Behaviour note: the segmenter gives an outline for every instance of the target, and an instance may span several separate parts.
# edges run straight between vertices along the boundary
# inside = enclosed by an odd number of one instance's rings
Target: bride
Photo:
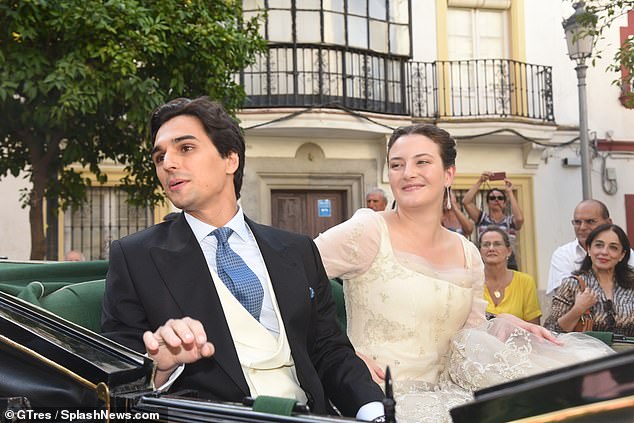
[[[487,322],[485,318],[486,302],[483,298],[483,265],[477,248],[463,236],[442,227],[443,202],[447,199],[455,173],[456,146],[454,140],[447,132],[432,125],[419,124],[396,129],[388,143],[388,172],[391,189],[398,206],[395,210],[377,212],[362,208],[349,220],[323,233],[315,240],[329,277],[341,277],[344,281],[348,335],[358,354],[367,364],[376,382],[382,384],[385,367],[389,365],[392,371],[399,423],[451,421],[448,410],[471,399],[474,390],[612,352],[601,342],[580,334],[556,336],[540,326],[529,323],[511,315],[501,315]]]

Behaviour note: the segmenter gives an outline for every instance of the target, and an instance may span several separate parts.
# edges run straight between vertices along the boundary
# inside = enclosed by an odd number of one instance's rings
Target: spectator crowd
[[[575,236],[573,240],[556,248],[551,256],[544,305],[546,309],[542,310],[533,276],[520,270],[517,238],[524,222],[524,216],[513,189],[513,183],[504,172],[485,171],[466,192],[460,202],[453,190],[447,189],[443,203],[442,226],[468,238],[475,231],[477,245],[484,265],[485,277],[484,298],[487,302],[487,317],[491,318],[501,313],[510,313],[528,322],[543,324],[548,329],[561,332],[572,331],[583,312],[589,311],[594,323],[593,330],[608,331],[630,336],[634,336],[634,253],[624,230],[613,223],[607,205],[595,199],[581,201],[574,209],[571,223]],[[387,206],[387,195],[382,189],[374,188],[367,195],[368,207],[378,211],[372,198],[378,198]],[[503,184],[503,188],[489,185],[494,179]]]

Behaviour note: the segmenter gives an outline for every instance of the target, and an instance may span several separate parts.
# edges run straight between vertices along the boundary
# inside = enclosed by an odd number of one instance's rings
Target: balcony
[[[519,118],[535,122],[554,122],[551,67],[524,63],[507,59],[482,59],[451,61],[415,62],[406,58],[335,46],[276,44],[270,46],[267,54],[260,57],[257,62],[236,76],[249,96],[245,108],[308,107],[335,107],[386,114],[404,115],[435,120],[468,119],[496,119]]]

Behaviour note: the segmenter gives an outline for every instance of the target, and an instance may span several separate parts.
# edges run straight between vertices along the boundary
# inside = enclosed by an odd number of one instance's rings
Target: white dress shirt
[[[230,228],[234,231],[228,239],[228,243],[233,251],[244,260],[246,264],[255,274],[261,283],[264,294],[259,322],[277,337],[279,333],[279,327],[266,281],[268,277],[267,270],[257,243],[250,229],[244,219],[243,211],[240,207],[235,216],[224,226]],[[217,237],[208,234],[218,228],[201,221],[185,212],[185,217],[202,249],[210,269],[217,273],[216,253],[217,247]]]
[[[572,272],[579,269],[586,255],[586,251],[582,248],[577,239],[559,247],[555,251],[552,256],[551,261],[548,278],[548,284],[546,294],[552,294],[560,285],[562,280],[567,277],[571,276]],[[630,250],[630,257],[628,263],[630,266],[634,266],[634,251]]]

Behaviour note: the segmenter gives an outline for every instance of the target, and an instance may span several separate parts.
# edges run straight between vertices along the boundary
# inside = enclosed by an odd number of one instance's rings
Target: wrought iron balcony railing
[[[270,46],[268,53],[237,76],[245,88],[248,98],[245,108],[326,106],[334,104],[356,110],[434,119],[451,118],[500,118],[517,117],[546,122],[554,122],[552,87],[552,71],[550,66],[534,65],[507,59],[479,59],[456,61],[414,62],[405,58],[333,46],[297,45],[277,45]]]

